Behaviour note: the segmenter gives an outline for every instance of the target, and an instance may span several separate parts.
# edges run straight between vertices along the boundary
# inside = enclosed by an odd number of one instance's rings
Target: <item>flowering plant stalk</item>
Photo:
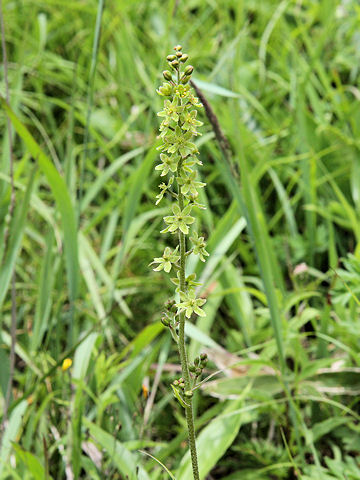
[[[197,179],[197,165],[203,165],[197,156],[199,152],[192,139],[199,135],[197,128],[203,124],[197,118],[197,111],[202,105],[194,95],[189,83],[193,70],[192,65],[184,66],[189,56],[181,52],[183,48],[179,45],[174,47],[175,53],[167,56],[171,71],[165,70],[162,75],[166,81],[156,92],[164,98],[164,109],[157,114],[163,118],[160,127],[160,136],[162,143],[158,148],[161,152],[160,157],[161,163],[155,167],[162,177],[167,177],[167,182],[160,183],[160,193],[156,196],[158,205],[166,194],[175,201],[172,206],[172,215],[163,217],[166,226],[160,233],[169,233],[178,236],[176,248],[166,247],[162,256],[154,259],[155,271],[176,272],[176,278],[171,279],[176,286],[179,301],[168,300],[162,318],[163,324],[168,327],[178,347],[182,372],[182,377],[173,381],[171,385],[175,396],[185,410],[194,480],[199,480],[199,473],[196,446],[192,400],[194,388],[207,362],[207,354],[202,354],[190,364],[187,357],[185,338],[185,319],[191,319],[194,315],[206,316],[202,308],[206,299],[197,297],[195,288],[200,285],[196,280],[196,274],[186,275],[186,258],[191,254],[198,255],[201,261],[205,261],[205,257],[209,255],[205,248],[204,237],[189,231],[196,219],[192,216],[192,208],[205,208],[197,202],[199,189],[206,185]]]

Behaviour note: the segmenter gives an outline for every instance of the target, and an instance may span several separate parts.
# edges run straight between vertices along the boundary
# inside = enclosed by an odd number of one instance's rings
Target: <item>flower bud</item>
[[[184,379],[182,377],[180,378],[179,379],[179,383],[184,383]]]
[[[167,310],[171,310],[172,308],[176,303],[174,299],[169,300],[165,303],[165,307]]]
[[[168,83],[164,83],[157,91],[158,94],[164,96],[170,96],[172,92],[172,86]]]
[[[180,58],[180,60],[179,58],[180,62],[184,63],[188,60],[188,56],[187,54],[183,54]]]
[[[193,373],[195,373],[196,369],[195,365],[189,365],[189,371]]]
[[[178,60],[174,60],[171,62],[171,66],[176,69],[177,68],[179,64]]]
[[[194,69],[195,68],[191,65],[188,65],[185,69],[184,71],[185,75],[191,75]]]
[[[193,393],[191,390],[189,391],[184,392],[184,396],[188,397],[189,398],[193,397]]]
[[[183,382],[181,383],[179,383],[179,387],[183,389],[185,388],[185,383]]]
[[[202,360],[201,361],[201,367],[203,368],[207,365],[208,361],[207,357],[206,359]]]
[[[168,318],[165,316],[164,315],[161,319],[161,322],[164,326],[169,327],[170,323]]]
[[[196,368],[196,372],[195,370],[196,376],[200,376],[202,372],[202,368],[201,369],[200,367]]]
[[[174,50],[177,51],[178,51],[182,50],[182,46],[180,45],[176,45],[178,46],[174,46]]]
[[[177,387],[178,385],[179,387],[179,381],[178,380],[174,380],[173,383],[173,385]]]
[[[207,360],[207,358],[208,358],[206,353],[201,353],[200,358],[201,361]]]
[[[183,84],[185,84],[189,82],[190,78],[190,76],[188,76],[184,74],[183,74],[181,78],[180,77],[180,82]]]
[[[165,80],[171,81],[172,80],[172,76],[170,71],[166,70],[162,72],[163,74],[163,78],[164,76]]]
[[[182,54],[183,55],[181,51],[177,51],[179,52],[176,52],[176,57],[180,58],[181,56],[182,58]]]
[[[176,55],[172,54],[167,56],[167,61],[170,62],[176,59]]]

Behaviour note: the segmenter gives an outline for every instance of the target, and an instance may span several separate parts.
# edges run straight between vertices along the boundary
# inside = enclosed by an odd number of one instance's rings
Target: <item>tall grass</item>
[[[160,321],[161,308],[173,287],[170,281],[150,273],[147,264],[165,248],[159,232],[166,209],[154,207],[158,179],[152,168],[157,158],[157,118],[160,102],[154,93],[166,54],[173,44],[181,43],[197,66],[194,81],[212,108],[230,147],[224,156],[210,123],[197,143],[204,165],[201,176],[207,187],[199,199],[208,208],[200,214],[201,231],[205,230],[210,256],[205,266],[190,256],[188,267],[204,285],[198,294],[207,298],[206,317],[189,324],[186,332],[191,361],[205,348],[209,357],[208,376],[195,400],[200,478],[243,479],[359,479],[359,345],[358,336],[360,257],[359,85],[358,8],[357,1],[210,2],[107,1],[75,1],[23,2],[3,0],[10,93],[10,104],[5,100],[4,67],[1,71],[0,255],[1,342],[0,353],[1,416],[9,378],[11,338],[11,271],[16,270],[17,323],[14,385],[0,450],[0,479],[93,478],[161,479],[173,476],[178,480],[188,480],[191,469],[182,410],[167,387],[174,377],[177,355]],[[7,118],[12,126],[16,207],[9,219],[10,189]],[[64,358],[74,360],[71,369],[61,368]],[[10,229],[6,249],[3,240],[7,225]]]

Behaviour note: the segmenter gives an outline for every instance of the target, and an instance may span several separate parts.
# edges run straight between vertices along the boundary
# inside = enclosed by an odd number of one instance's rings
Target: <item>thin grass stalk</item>
[[[6,392],[1,430],[2,434],[4,432],[11,400],[11,395],[15,366],[16,329],[16,277],[15,266],[14,266],[11,279],[11,324],[10,329],[11,341],[9,361],[9,378]],[[10,184],[11,194],[9,208],[9,223],[13,216],[15,205],[14,167],[13,156],[13,150],[11,124],[9,117],[7,116],[8,143],[9,147]],[[2,0],[0,0],[0,24],[2,41],[1,39],[3,62],[6,100],[9,106],[10,104],[10,94],[8,76],[8,64],[5,37],[5,31]],[[10,228],[8,224],[6,228],[4,236],[4,256],[6,251],[6,245],[8,240]]]

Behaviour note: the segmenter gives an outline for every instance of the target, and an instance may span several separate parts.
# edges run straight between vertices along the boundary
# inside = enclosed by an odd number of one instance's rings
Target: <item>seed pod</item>
[[[170,62],[176,59],[176,55],[172,54],[167,56],[167,61]]]
[[[188,60],[188,56],[187,54],[183,54],[180,58],[180,60],[179,58],[180,62],[184,63]]]
[[[188,65],[185,69],[184,71],[185,75],[191,75],[194,69],[195,68],[191,65]]]
[[[184,392],[184,396],[189,397],[187,398],[191,398],[193,396],[193,392],[191,390],[189,391]]]
[[[172,76],[170,71],[166,70],[162,72],[163,74],[163,78],[164,76],[165,80],[171,81],[172,80]]]
[[[178,51],[182,50],[182,46],[180,45],[176,45],[178,46],[174,46],[174,50],[177,51]]]

